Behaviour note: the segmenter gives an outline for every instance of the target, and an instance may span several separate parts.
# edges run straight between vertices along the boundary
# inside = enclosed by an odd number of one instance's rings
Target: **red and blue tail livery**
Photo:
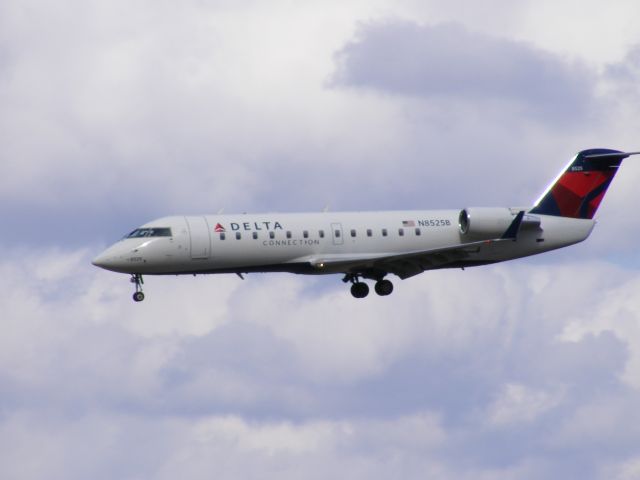
[[[581,151],[573,158],[568,167],[558,177],[528,213],[549,215],[574,218],[589,219],[593,218],[601,202],[623,159],[640,152],[624,152],[607,149],[591,149]]]

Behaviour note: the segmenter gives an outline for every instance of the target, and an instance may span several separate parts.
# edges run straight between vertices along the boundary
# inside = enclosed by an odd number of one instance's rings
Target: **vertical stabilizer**
[[[578,153],[539,199],[529,213],[586,219],[592,219],[600,204],[623,159],[640,152],[624,152],[607,149],[588,149]]]

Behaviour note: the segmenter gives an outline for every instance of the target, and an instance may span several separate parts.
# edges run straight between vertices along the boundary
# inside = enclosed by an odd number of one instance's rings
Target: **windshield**
[[[172,236],[170,228],[155,228],[140,228],[136,229],[126,236],[125,238],[132,238],[155,237],[168,237]]]

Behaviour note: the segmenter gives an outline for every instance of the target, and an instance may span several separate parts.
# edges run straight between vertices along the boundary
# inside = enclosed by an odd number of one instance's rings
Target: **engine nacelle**
[[[461,210],[458,221],[460,234],[468,238],[491,239],[500,237],[503,235],[515,218],[515,214],[508,208],[493,208],[475,207]]]

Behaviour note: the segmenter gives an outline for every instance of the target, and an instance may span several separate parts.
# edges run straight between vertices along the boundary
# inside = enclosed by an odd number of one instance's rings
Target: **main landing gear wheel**
[[[392,282],[388,280],[380,280],[375,283],[375,287],[374,288],[376,293],[380,296],[385,296],[390,295],[393,291],[393,287],[394,289]]]
[[[351,289],[351,294],[356,298],[364,298],[368,295],[369,291],[369,288],[367,284],[363,282],[359,282],[357,281],[352,284]]]
[[[135,302],[140,302],[144,300],[145,296],[142,290],[142,284],[144,283],[143,278],[141,274],[132,274],[130,281],[135,284],[135,292],[132,297]]]

